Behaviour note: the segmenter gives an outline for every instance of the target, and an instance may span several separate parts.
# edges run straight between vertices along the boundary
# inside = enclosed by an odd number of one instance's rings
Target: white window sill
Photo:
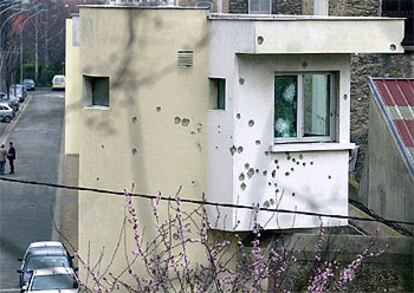
[[[109,110],[109,106],[103,106],[95,105],[91,105],[89,106],[84,106],[84,110]]]
[[[294,152],[327,151],[350,150],[355,148],[355,143],[287,143],[283,144],[279,143],[272,146],[271,152],[275,153],[282,152]]]

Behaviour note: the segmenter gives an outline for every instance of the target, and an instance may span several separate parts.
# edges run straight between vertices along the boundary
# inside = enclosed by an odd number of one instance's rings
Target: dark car
[[[23,85],[26,87],[27,91],[34,91],[35,89],[35,83],[33,79],[24,79],[23,81]]]
[[[26,285],[34,271],[40,269],[55,267],[64,267],[73,268],[72,258],[61,243],[56,241],[45,241],[43,242],[34,242],[30,244],[25,253],[23,258],[17,260],[22,261],[21,267],[17,271],[20,275],[20,286],[22,287]]]
[[[25,86],[20,84],[15,84],[17,85],[13,85],[10,87],[9,94],[11,96],[17,97],[19,102],[21,103],[25,101],[27,94]]]

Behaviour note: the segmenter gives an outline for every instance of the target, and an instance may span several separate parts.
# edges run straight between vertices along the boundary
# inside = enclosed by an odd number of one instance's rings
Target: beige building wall
[[[109,77],[110,107],[91,106],[84,100],[81,115],[82,130],[80,140],[80,168],[79,185],[121,191],[135,183],[135,192],[152,195],[160,191],[167,195],[173,195],[181,188],[180,196],[184,198],[201,199],[206,189],[206,155],[205,128],[208,105],[207,48],[207,10],[193,9],[156,8],[151,9],[81,7],[80,12],[81,26],[80,57],[81,75]],[[126,214],[124,197],[81,192],[79,203],[79,233],[80,251],[85,256],[90,249],[91,262],[95,263],[104,247],[103,267],[110,262]],[[135,199],[141,229],[145,230],[144,243],[149,242],[157,235],[150,203],[144,199]],[[181,50],[193,51],[193,66],[177,67],[177,52]],[[123,248],[110,268],[113,273],[126,268]],[[131,236],[128,243],[127,254],[133,251],[132,233],[126,232]],[[197,254],[197,250],[190,248],[192,254]],[[196,207],[183,205],[190,210]],[[166,209],[161,209],[162,213],[166,214]]]
[[[79,154],[80,123],[80,113],[79,109],[81,101],[80,72],[80,53],[79,46],[75,46],[73,40],[74,33],[73,30],[73,19],[66,19],[66,38],[65,57],[66,61],[65,66],[65,76],[66,80],[65,99],[65,155],[70,155]]]

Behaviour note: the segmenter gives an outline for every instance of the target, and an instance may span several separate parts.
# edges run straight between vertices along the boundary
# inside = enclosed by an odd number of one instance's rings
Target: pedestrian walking
[[[5,167],[6,163],[7,152],[3,143],[1,146],[0,144],[0,175],[4,175],[5,171]]]
[[[7,158],[9,162],[10,170],[9,174],[14,174],[15,171],[14,166],[14,161],[16,158],[16,150],[15,150],[13,142],[9,142],[9,147],[7,153]]]

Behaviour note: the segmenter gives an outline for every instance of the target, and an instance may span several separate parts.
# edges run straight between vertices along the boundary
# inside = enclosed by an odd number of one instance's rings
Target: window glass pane
[[[270,1],[268,0],[259,0],[260,2],[260,9],[261,13],[271,14],[270,13]]]
[[[218,86],[217,91],[218,89],[217,96],[217,109],[225,110],[225,79],[218,79]]]
[[[275,137],[297,137],[297,76],[275,76],[275,123],[274,127]]]
[[[303,78],[304,120],[304,136],[330,136],[330,83],[328,74],[305,74]]]
[[[250,12],[253,13],[257,13],[260,9],[260,7],[259,0],[250,0],[249,2],[250,6],[249,9],[250,7]]]
[[[93,77],[92,86],[92,104],[95,105],[105,106],[109,106],[109,78],[103,77]]]

